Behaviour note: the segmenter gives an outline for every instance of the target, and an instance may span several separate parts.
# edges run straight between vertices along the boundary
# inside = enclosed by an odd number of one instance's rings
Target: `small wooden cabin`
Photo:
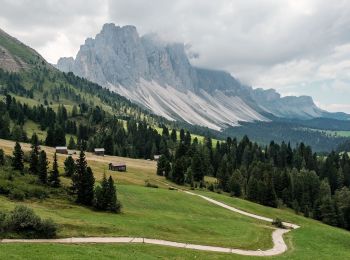
[[[126,172],[126,164],[122,163],[109,163],[109,170],[122,172]]]
[[[56,150],[55,148],[56,153],[63,154],[68,154],[68,150],[67,147],[59,146],[57,148],[56,146]]]
[[[95,147],[94,152],[95,155],[104,156],[105,150],[104,148],[96,148]]]

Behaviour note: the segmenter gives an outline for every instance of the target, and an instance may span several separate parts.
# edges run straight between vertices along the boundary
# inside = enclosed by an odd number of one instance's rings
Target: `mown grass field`
[[[202,199],[173,190],[169,190],[163,178],[155,175],[156,162],[109,156],[101,157],[87,153],[87,159],[99,181],[104,172],[113,176],[117,183],[118,197],[123,205],[122,214],[118,215],[94,211],[88,208],[80,207],[67,200],[52,198],[42,201],[34,200],[22,202],[34,209],[36,213],[45,218],[49,217],[59,224],[59,237],[84,236],[139,236],[191,243],[232,247],[246,249],[264,249],[272,247],[271,234],[273,230],[269,223],[261,222],[229,211],[209,203]],[[272,258],[299,259],[350,259],[350,232],[340,229],[328,226],[319,222],[299,216],[287,209],[274,209],[266,207],[237,198],[232,198],[224,194],[219,194],[201,190],[195,190],[197,192],[246,211],[273,218],[279,217],[283,220],[299,224],[301,228],[290,232],[285,236],[289,249],[286,253]],[[192,250],[171,248],[163,246],[136,244],[87,245],[29,244],[0,244],[0,259],[26,259],[31,256],[36,259],[89,259],[93,256],[99,259],[196,259],[238,259],[253,258],[236,255],[204,252]],[[129,169],[127,173],[108,172],[107,167],[109,161],[125,161]],[[19,202],[12,201],[4,197],[0,197],[1,210],[9,211]],[[0,147],[5,150],[5,154],[11,154],[14,143],[10,141],[0,140]],[[160,186],[158,189],[144,187],[145,179]],[[43,147],[51,160],[54,148]],[[62,169],[64,155],[59,155],[59,163]],[[22,144],[24,150],[29,151],[29,144]],[[63,179],[65,184],[69,184],[69,179]]]

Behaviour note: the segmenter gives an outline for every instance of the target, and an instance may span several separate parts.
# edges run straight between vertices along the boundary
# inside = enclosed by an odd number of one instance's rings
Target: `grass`
[[[266,249],[272,247],[271,234],[273,230],[271,224],[262,222],[231,212],[219,207],[214,206],[202,199],[179,192],[162,189],[155,189],[130,185],[118,185],[118,195],[123,205],[123,213],[118,215],[109,213],[97,212],[74,204],[65,200],[49,199],[42,201],[28,201],[24,203],[34,209],[37,214],[44,218],[52,218],[60,227],[58,237],[99,236],[132,236],[163,239],[172,241],[232,247],[247,249]],[[0,203],[5,210],[11,210],[17,203],[1,196]]]
[[[28,255],[32,255],[35,254],[35,259],[40,260],[55,259],[73,259],[90,260],[92,256],[98,256],[98,259],[141,259],[145,260],[158,259],[236,259],[241,259],[241,256],[215,253],[211,253],[186,249],[178,249],[169,247],[140,244],[130,244],[126,245],[118,244],[105,244],[85,245],[78,245],[42,244],[27,244],[24,246],[20,244],[4,244],[0,246],[0,259],[13,259],[17,260],[22,259],[28,259]]]
[[[183,242],[223,246],[231,246],[248,249],[268,248],[272,247],[271,234],[273,229],[270,224],[259,221],[234,213],[213,205],[201,199],[177,191],[169,190],[161,177],[155,175],[155,162],[151,161],[116,157],[100,157],[87,153],[87,159],[95,174],[96,179],[100,180],[104,171],[108,174],[112,174],[117,183],[118,195],[123,205],[123,213],[118,215],[93,211],[87,208],[78,206],[66,200],[53,198],[42,201],[31,200],[25,202],[41,216],[45,218],[51,218],[60,225],[59,237],[84,236],[139,236]],[[110,172],[105,170],[107,162],[113,160],[119,160],[124,159],[128,166],[128,172],[124,173]],[[0,204],[4,210],[11,210],[17,203],[1,196]],[[0,145],[7,155],[12,153],[13,141],[0,140]],[[157,189],[144,187],[145,180],[155,183],[161,187]],[[40,147],[45,150],[51,160],[54,148]],[[59,155],[59,165],[63,166],[64,155]],[[23,150],[29,151],[29,144],[22,144]],[[69,179],[62,178],[63,183],[69,185]]]
[[[327,136],[338,137],[350,137],[350,131],[344,131],[328,130],[322,130],[318,129],[306,128],[308,130],[320,132],[326,134]]]
[[[118,215],[93,211],[76,205],[66,200],[54,198],[42,201],[33,200],[24,202],[34,209],[36,213],[43,217],[50,217],[60,225],[59,236],[140,236],[164,239],[182,242],[233,247],[245,249],[265,249],[271,247],[271,225],[226,210],[208,203],[202,199],[175,191],[168,190],[163,178],[155,175],[156,162],[117,157],[100,157],[87,153],[88,162],[93,168],[96,178],[100,179],[103,173],[112,174],[117,183],[118,195],[123,205],[123,213]],[[197,192],[243,210],[271,218],[277,218],[301,225],[300,229],[294,230],[285,235],[289,249],[286,253],[272,258],[285,259],[350,259],[350,232],[323,224],[317,221],[300,216],[288,209],[274,209],[223,194],[196,190]],[[205,252],[150,245],[133,244],[117,245],[54,245],[50,244],[40,245],[28,244],[24,246],[19,244],[5,245],[0,243],[0,259],[4,258],[23,259],[34,253],[36,259],[73,259],[90,259],[91,255],[98,255],[100,259],[114,258],[133,259],[175,258],[180,259],[243,259],[252,257]],[[129,169],[127,173],[119,173],[106,171],[107,161],[125,161]],[[4,197],[0,197],[0,203],[2,210],[11,210],[17,203]],[[8,154],[12,153],[13,142],[0,140],[0,146]],[[158,190],[144,187],[144,183],[147,179],[159,186]],[[43,147],[47,152],[50,158],[53,152],[52,148]],[[59,163],[61,166],[65,156],[59,154]],[[28,150],[30,145],[22,144],[23,150]],[[66,185],[70,180],[64,179]]]
[[[286,209],[275,209],[267,207],[244,200],[237,198],[233,198],[220,194],[201,191],[200,193],[227,204],[249,212],[272,218],[278,217],[284,221],[288,221],[300,225],[300,228],[285,235],[290,249],[284,254],[274,258],[289,259],[350,259],[350,232],[342,229],[329,226],[318,221],[295,214],[292,210]]]

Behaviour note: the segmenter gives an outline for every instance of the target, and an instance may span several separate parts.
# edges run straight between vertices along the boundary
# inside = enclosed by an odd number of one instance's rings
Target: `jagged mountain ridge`
[[[230,125],[237,126],[239,122],[268,121],[273,117],[306,119],[318,117],[322,117],[326,112],[317,107],[311,97],[282,97],[274,90],[254,89],[241,83],[228,73],[221,71],[192,67],[186,54],[184,44],[176,43],[166,43],[160,40],[154,35],[139,36],[135,27],[130,25],[121,27],[110,24],[104,24],[102,31],[93,39],[89,37],[81,47],[75,58],[61,58],[57,64],[57,68],[65,72],[71,71],[77,75],[102,85],[142,105],[157,114],[171,120],[183,120],[191,124],[196,124],[218,130]]]

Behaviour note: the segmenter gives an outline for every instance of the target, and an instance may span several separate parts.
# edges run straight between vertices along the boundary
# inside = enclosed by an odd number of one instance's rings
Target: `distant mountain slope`
[[[276,91],[272,90],[253,89],[242,84],[228,73],[225,72],[193,67],[188,60],[183,43],[164,43],[154,35],[139,36],[134,26],[128,26],[120,27],[113,24],[104,24],[102,31],[93,39],[89,37],[81,47],[75,59],[71,58],[61,58],[55,66],[65,72],[70,71],[110,89],[150,109],[155,113],[171,120],[183,120],[189,123],[205,126],[216,130],[231,126],[237,126],[239,122],[269,121],[272,117],[307,119],[322,117],[327,113],[316,106],[311,97],[281,97]]]

